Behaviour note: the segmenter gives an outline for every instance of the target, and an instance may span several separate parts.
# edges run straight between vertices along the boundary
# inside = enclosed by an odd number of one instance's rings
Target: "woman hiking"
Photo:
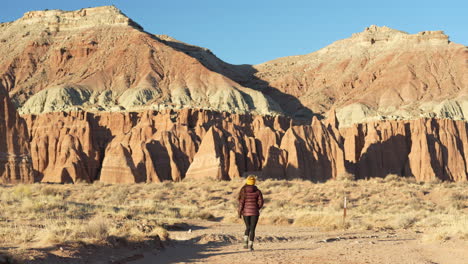
[[[255,185],[256,181],[255,177],[251,175],[247,177],[245,185],[241,189],[239,193],[238,200],[239,201],[238,212],[239,218],[243,217],[246,228],[244,235],[244,248],[253,251],[253,244],[255,236],[255,230],[260,214],[259,210],[263,207],[264,202],[262,192]]]

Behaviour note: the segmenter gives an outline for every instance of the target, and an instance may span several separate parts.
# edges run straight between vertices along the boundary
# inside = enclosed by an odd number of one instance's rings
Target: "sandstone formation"
[[[260,89],[281,104],[282,109],[297,117],[314,113],[324,113],[334,106],[341,125],[348,126],[354,123],[384,119],[416,119],[422,117],[434,117],[466,120],[468,113],[466,107],[468,100],[468,83],[467,70],[468,50],[466,46],[450,42],[447,35],[440,31],[425,31],[414,35],[386,27],[370,26],[360,33],[353,34],[351,38],[340,40],[322,49],[306,55],[285,57],[254,66],[254,78],[247,86],[261,85]],[[281,100],[285,94],[298,100]]]
[[[437,179],[447,181],[468,181],[468,165],[466,158],[468,147],[467,122],[444,119],[420,119],[411,121],[382,121],[356,125],[341,130],[344,140],[344,148],[348,171],[353,173],[359,178],[384,177],[391,173],[401,176],[413,176],[419,181],[432,181]]]
[[[281,117],[253,117],[249,115],[234,115],[202,110],[185,109],[175,112],[170,110],[161,112],[149,111],[138,113],[105,113],[95,114],[82,112],[50,113],[39,115],[25,115],[32,138],[32,156],[34,168],[38,171],[38,180],[44,182],[69,182],[84,181],[89,182],[99,179],[104,182],[115,183],[156,182],[167,180],[179,181],[184,178],[192,163],[194,172],[197,162],[193,159],[203,155],[203,150],[221,149],[225,152],[217,152],[218,158],[231,163],[227,165],[223,163],[219,179],[228,179],[239,176],[246,171],[259,171],[263,159],[262,152],[256,149],[263,147],[268,148],[268,142],[277,143],[284,128],[289,127],[289,120]],[[224,142],[217,139],[208,144],[209,138],[214,136],[213,131],[223,138]],[[278,130],[271,135],[264,132],[265,128]],[[255,139],[254,133],[259,134],[259,139],[265,139],[263,144]],[[219,164],[212,164],[215,170]],[[209,173],[202,177],[212,177]],[[205,168],[211,166],[204,163]],[[273,140],[268,139],[272,135]]]
[[[8,95],[0,83],[0,183],[18,183],[22,182],[27,183],[33,182],[33,172],[31,164],[30,148],[28,132],[24,121],[18,114],[15,108],[11,102]]]
[[[240,177],[247,173],[259,173],[264,169],[263,177],[271,177],[269,171],[278,166],[283,166],[284,174],[276,174],[275,178],[288,179],[298,178],[323,181],[333,178],[344,171],[344,154],[339,144],[329,130],[316,118],[310,126],[304,125],[295,125],[290,127],[291,121],[285,118],[230,114],[201,110],[186,109],[179,111],[165,111],[161,112],[149,111],[133,114],[114,113],[96,114],[82,112],[56,113],[25,116],[31,134],[32,156],[34,169],[38,171],[38,181],[47,182],[75,182],[80,181],[91,182],[97,180],[108,183],[126,183],[172,181],[177,181],[187,178],[203,178],[207,177],[223,180],[227,180]],[[281,153],[283,163],[275,164],[271,153],[276,147]],[[300,172],[294,171],[294,166],[300,167]]]
[[[384,121],[372,122],[339,129],[336,117],[321,122],[315,116],[311,124],[301,124],[282,117],[241,115],[193,109],[186,109],[178,111],[169,110],[160,112],[148,111],[137,113],[88,113],[84,112],[52,113],[25,116],[30,130],[33,166],[37,173],[36,181],[49,182],[90,182],[98,180],[108,183],[125,183],[179,181],[188,178],[211,178],[221,180],[229,180],[253,173],[264,178],[287,179],[304,179],[319,182],[335,179],[346,173],[355,174],[357,178],[385,177],[389,174],[412,176],[421,181],[443,180],[450,181],[468,181],[468,165],[465,159],[468,149],[467,126],[466,122],[443,119],[422,119],[410,121]]]
[[[78,181],[89,182],[95,181],[99,166],[99,154],[93,141],[93,136],[90,124],[87,120],[89,114],[82,112],[73,112],[69,113],[56,113],[53,115],[25,116],[31,136],[31,152],[34,169],[37,171],[37,181],[45,182],[64,183],[74,183]]]
[[[0,25],[0,182],[9,183],[38,181],[60,183],[92,182],[127,183],[178,181],[186,178],[228,180],[252,173],[265,178],[286,179],[305,179],[320,183],[352,172],[358,178],[384,177],[389,174],[412,176],[421,181],[468,181],[468,144],[466,119],[468,114],[467,46],[451,43],[442,31],[426,31],[414,35],[384,27],[372,26],[350,38],[338,41],[309,55],[287,57],[257,65],[231,65],[218,59],[210,50],[181,42],[164,35],[151,35],[114,7],[100,7],[68,12],[57,10],[27,12],[21,19]],[[15,107],[23,114],[24,120],[19,116]]]
[[[100,7],[67,12],[58,10],[28,12],[20,19],[13,22],[0,24],[0,82],[12,96],[21,113],[32,114],[57,111],[75,111],[79,109],[85,109],[89,111],[110,111],[154,109],[202,108],[239,113],[251,112],[262,114],[270,114],[282,112],[276,103],[260,92],[243,86],[220,74],[207,69],[199,60],[171,46],[157,36],[146,33],[140,26],[124,15],[116,7]]]
[[[468,164],[466,159],[468,152],[467,122],[447,120],[427,120],[421,119],[413,123],[413,130],[411,135],[412,147],[409,154],[408,175],[415,175],[417,179],[424,181],[431,180],[435,178],[451,181],[468,181]]]
[[[269,152],[270,156],[266,163],[264,170],[267,177],[271,174],[276,178],[283,179],[296,179],[294,178],[308,179],[317,182],[323,182],[330,179],[336,179],[338,175],[346,172],[345,166],[344,153],[342,148],[331,133],[327,129],[315,116],[311,125],[292,126],[283,137],[279,148],[270,148]],[[278,164],[282,168],[278,171]]]
[[[193,108],[240,113],[265,114],[284,114],[290,117],[309,120],[314,115],[325,115],[331,108],[335,108],[340,125],[347,126],[356,123],[387,119],[412,119],[433,117],[466,120],[468,108],[468,80],[466,75],[468,52],[466,46],[452,43],[442,31],[427,31],[411,34],[385,27],[371,26],[347,39],[340,40],[318,51],[306,55],[286,57],[257,65],[231,65],[217,58],[210,50],[184,43],[165,35],[151,35],[113,6],[68,11],[54,10],[29,12],[17,21],[0,24],[0,82],[10,94],[22,114],[34,114],[58,111],[133,111]]]

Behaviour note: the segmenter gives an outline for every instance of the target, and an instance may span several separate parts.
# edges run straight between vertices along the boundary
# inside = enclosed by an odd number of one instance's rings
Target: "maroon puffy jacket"
[[[259,210],[263,207],[264,202],[262,192],[254,185],[245,185],[241,189],[239,197],[239,203],[238,214],[245,216],[259,216],[260,214]]]

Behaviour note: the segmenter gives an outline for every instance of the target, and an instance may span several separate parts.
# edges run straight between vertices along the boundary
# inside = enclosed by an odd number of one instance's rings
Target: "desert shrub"
[[[396,174],[388,174],[384,179],[385,182],[397,182],[401,181],[402,178],[403,177]]]
[[[352,181],[356,180],[356,176],[354,174],[347,172],[342,173],[338,174],[336,179],[340,181]]]
[[[343,200],[344,198],[339,197],[331,201],[329,205],[330,207],[331,208],[336,211],[340,211],[343,210],[344,206],[344,200]]]
[[[160,226],[158,226],[154,228],[153,229],[149,235],[154,236],[156,235],[160,237],[164,241],[169,239],[169,235],[168,231],[164,228]]]
[[[290,203],[286,200],[274,200],[269,203],[265,205],[265,206],[269,208],[269,210],[275,210],[284,208],[288,206],[289,204]]]
[[[436,231],[431,231],[431,232],[424,235],[423,237],[423,241],[431,242],[434,241],[446,241],[450,239],[451,239],[451,237],[447,231],[443,230],[434,230]]]
[[[67,211],[68,209],[67,203],[60,198],[56,197],[46,196],[41,197],[29,198],[23,199],[21,205],[21,209],[31,214],[31,216],[37,215],[51,214],[55,215],[60,214]]]
[[[407,229],[413,226],[418,220],[418,219],[416,216],[412,215],[398,215],[394,221],[394,225],[392,225],[396,228],[400,228]]]
[[[452,202],[452,204],[451,204],[453,208],[457,210],[461,210],[467,207],[468,207],[466,204],[467,203],[461,200],[456,201]]]
[[[450,198],[451,198],[452,201],[464,201],[468,199],[468,195],[463,194],[456,192],[457,193],[453,193]]]
[[[99,183],[74,185],[47,185],[37,184],[0,187],[0,243],[13,237],[17,244],[32,245],[43,239],[49,244],[79,241],[83,240],[95,243],[117,237],[131,241],[143,241],[157,235],[163,239],[169,235],[162,225],[193,219],[210,221],[218,217],[225,223],[235,223],[241,226],[243,221],[237,217],[237,193],[244,183],[244,179],[236,179],[228,182],[187,180],[175,183],[167,182],[163,183],[108,185]],[[430,240],[468,239],[466,212],[468,198],[465,193],[468,183],[418,183],[402,178],[392,181],[390,176],[384,179],[330,181],[318,184],[301,180],[286,181],[278,180],[259,180],[259,187],[264,194],[265,206],[261,213],[260,222],[264,224],[306,226],[327,230],[350,228],[354,230],[373,230],[398,229],[402,228],[423,230],[426,238]],[[344,227],[342,217],[343,195],[348,196],[348,214]],[[444,199],[434,199],[439,192]]]
[[[62,190],[59,189],[55,187],[51,186],[46,186],[41,189],[41,193],[46,196],[61,196],[63,195]]]
[[[438,178],[435,178],[431,180],[427,183],[433,186],[435,185],[439,185],[443,183],[443,182],[442,180]]]
[[[111,194],[108,198],[108,201],[112,203],[113,204],[120,205],[126,202],[129,192],[129,190],[125,188],[116,188]]]
[[[402,180],[409,184],[417,184],[417,182],[416,178],[411,176],[412,177],[402,177]]]
[[[32,228],[29,227],[24,225],[15,225],[9,228],[14,232],[14,241],[20,243],[26,243],[34,241],[36,237],[35,234],[35,232],[33,232]],[[10,238],[7,239],[11,239],[11,236]]]
[[[30,198],[32,195],[32,190],[30,185],[20,184],[13,187],[13,194],[19,199]]]
[[[451,205],[454,209],[459,210],[461,210],[468,207],[468,195],[463,194],[458,192],[454,192],[450,197]]]
[[[57,244],[62,243],[76,239],[76,228],[75,223],[70,222],[63,219],[58,220],[50,220],[45,224],[44,228],[37,232],[36,238],[43,244]]]
[[[464,215],[459,216],[449,215],[443,215],[439,216],[442,221],[440,225],[436,228],[429,229],[423,237],[423,240],[428,241],[442,241],[449,240],[453,238],[456,238],[464,240],[468,240],[468,216]]]
[[[443,224],[443,220],[441,219],[437,216],[430,216],[418,222],[418,226],[419,225],[423,227],[437,227],[441,225],[442,222]]]
[[[212,214],[208,212],[205,212],[201,211],[203,212],[198,212],[196,215],[197,218],[199,219],[213,221],[215,220],[215,216]]]
[[[294,219],[288,218],[283,214],[279,215],[272,215],[262,216],[259,218],[259,222],[262,224],[277,225],[288,225],[293,223],[294,221]]]
[[[295,219],[294,225],[299,226],[317,227],[326,230],[334,230],[343,227],[343,220],[342,215],[338,214],[324,213],[311,213],[309,214],[302,215]]]
[[[103,217],[97,216],[88,221],[88,223],[83,226],[83,232],[84,238],[88,238],[88,239],[100,241],[104,241],[108,238],[109,234],[109,221]]]
[[[424,205],[421,201],[420,199],[416,198],[411,198],[406,201],[407,203],[406,210],[410,211],[418,211],[424,209]]]

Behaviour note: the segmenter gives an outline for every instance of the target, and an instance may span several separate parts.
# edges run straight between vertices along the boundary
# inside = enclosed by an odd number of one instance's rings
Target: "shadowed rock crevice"
[[[408,155],[411,149],[411,144],[408,144],[408,138],[402,135],[391,136],[389,139],[382,142],[378,142],[373,144],[368,147],[365,153],[363,153],[359,160],[355,165],[357,179],[367,179],[377,177],[383,178],[390,174],[401,176],[407,176],[412,175],[411,170],[407,168],[408,164]]]

